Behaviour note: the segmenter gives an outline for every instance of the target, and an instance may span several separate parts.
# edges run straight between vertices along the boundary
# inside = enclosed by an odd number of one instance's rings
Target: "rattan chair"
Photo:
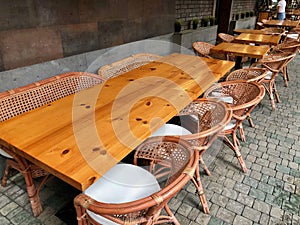
[[[259,29],[263,29],[265,27],[263,23],[258,21],[256,24],[258,28]]]
[[[200,42],[201,41],[197,42],[194,42],[192,45],[193,49],[195,54],[202,57],[213,58],[209,55],[210,53],[210,49],[214,47],[215,45],[205,42]]]
[[[199,158],[198,152],[195,152],[189,143],[176,137],[161,137],[157,138],[150,138],[135,149],[137,152],[135,158],[144,168],[136,166],[130,165],[131,171],[124,169],[124,165],[115,171],[116,175],[106,174],[90,187],[83,193],[78,195],[74,200],[74,204],[77,212],[78,225],[94,224],[103,224],[107,225],[122,224],[145,224],[149,225],[156,224],[164,224],[172,222],[177,225],[180,224],[169,208],[167,204],[170,199],[180,191],[183,187],[193,176],[197,167]],[[162,208],[166,213],[161,215]],[[130,167],[127,163],[126,167]],[[148,189],[152,187],[152,191]]]
[[[276,51],[272,51],[262,59],[261,59],[257,62],[251,65],[251,67],[256,67],[261,66],[268,69],[269,70],[269,74],[263,79],[261,83],[263,84],[270,98],[272,109],[274,110],[276,109],[274,97],[274,93],[278,104],[280,100],[279,94],[277,90],[275,82],[275,79],[281,71],[283,74],[285,70],[285,68],[290,61],[295,57],[295,53]]]
[[[210,53],[210,49],[214,47],[215,45],[205,42],[194,42],[192,46],[194,51],[195,55],[202,57],[211,58],[215,58],[219,59],[226,60],[234,61],[234,56],[230,55],[228,55],[221,53],[216,53],[212,54]]]
[[[234,36],[229,34],[223,33],[218,33],[218,37],[224,42],[231,42],[235,40]]]
[[[113,63],[108,65],[102,66],[98,71],[98,75],[105,80],[118,76],[131,70],[135,69],[144,65],[150,62],[161,59],[161,56],[153,54],[143,53],[139,53],[141,54],[136,54]]]
[[[246,80],[248,82],[255,82],[259,83],[263,82],[263,81],[268,74],[268,70],[265,68],[258,68],[253,67],[249,68],[239,69],[232,72],[226,77],[226,81],[242,80]],[[254,124],[250,115],[248,118],[248,121],[251,127],[254,127]]]
[[[82,72],[71,72],[64,74],[58,75],[26,86],[7,91],[0,93],[0,121],[4,121],[29,111],[45,105],[71,94],[103,82],[101,78],[95,74],[91,74]],[[20,172],[24,176],[27,188],[28,195],[30,200],[34,216],[38,216],[41,212],[42,208],[39,197],[39,191],[41,187],[46,181],[49,174],[44,170],[23,158],[4,146],[0,146],[0,155],[6,158],[6,166],[3,178],[2,179],[2,186],[5,187],[9,176],[10,169],[12,168]],[[36,188],[32,178],[36,178],[39,177],[45,177]]]
[[[232,117],[230,123],[224,128],[220,134],[221,137],[223,137],[223,141],[235,152],[236,157],[237,157],[244,173],[248,170],[239,149],[239,142],[237,138],[237,132],[239,129],[240,136],[243,142],[245,140],[245,136],[243,128],[243,121],[248,118],[251,112],[262,99],[264,97],[265,91],[263,86],[255,82],[248,82],[244,80],[238,80],[234,81],[229,81],[221,82],[211,87],[204,93],[204,97],[217,99],[225,102],[230,105],[233,111]],[[231,139],[229,138],[231,135]]]
[[[254,67],[250,68],[245,68],[236,70],[232,72],[226,77],[226,81],[237,80],[246,80],[249,82],[256,82],[260,83],[268,73],[267,74],[268,70],[264,68],[257,68]]]
[[[283,70],[281,74],[283,75],[284,83],[286,88],[288,86],[289,76],[287,67],[289,63],[293,60],[296,55],[296,53],[300,51],[300,41],[296,40],[297,39],[292,39],[286,38],[283,43],[278,44],[273,50],[278,51],[295,54],[295,56],[290,58],[289,60],[283,68]]]
[[[268,34],[279,35],[283,35],[285,33],[285,29],[281,28],[271,27],[266,27],[268,28],[264,28],[261,30]]]
[[[180,120],[180,125],[170,124],[166,124],[153,133],[152,136],[178,136],[185,140],[189,141],[193,145],[195,150],[199,152],[199,161],[203,166],[206,173],[210,176],[210,172],[205,164],[203,160],[203,156],[208,148],[210,147],[214,140],[218,137],[218,133],[228,124],[231,118],[232,113],[231,109],[227,107],[224,103],[217,101],[200,98],[202,99],[197,99],[191,103],[178,113],[178,116]],[[202,206],[205,213],[209,213],[209,209],[204,193],[201,182],[199,173],[199,169],[197,169],[195,174],[196,178],[194,181]]]

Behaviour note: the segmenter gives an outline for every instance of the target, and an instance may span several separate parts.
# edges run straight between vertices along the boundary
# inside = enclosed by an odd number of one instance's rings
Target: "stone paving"
[[[255,128],[251,128],[246,121],[244,125],[246,137],[246,142],[241,142],[241,151],[248,168],[248,173],[243,173],[232,151],[219,140],[207,151],[204,158],[209,167],[212,175],[207,177],[203,172],[201,177],[210,209],[209,215],[203,213],[193,184],[189,183],[170,203],[171,208],[182,225],[226,225],[230,224],[237,225],[300,225],[300,103],[300,80],[297,78],[300,66],[300,58],[298,55],[289,65],[290,80],[288,88],[284,87],[282,78],[278,76],[277,83],[282,102],[277,104],[277,110],[273,112],[267,94],[261,103],[252,114]],[[22,176],[16,174],[10,178],[7,188],[0,187],[0,225],[13,224],[21,225],[38,224],[52,225],[75,224],[77,222],[64,222],[55,215],[69,204],[70,211],[72,200],[78,192],[68,185],[57,179],[53,179],[45,185],[40,194],[44,209],[43,213],[37,219],[32,216],[30,206]]]

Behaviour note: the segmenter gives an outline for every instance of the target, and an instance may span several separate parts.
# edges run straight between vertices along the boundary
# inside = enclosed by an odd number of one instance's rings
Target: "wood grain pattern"
[[[299,20],[294,20],[296,21],[292,20],[267,20],[262,23],[266,26],[286,27],[293,28],[297,26],[298,26],[299,22]]]
[[[153,62],[111,79],[101,84],[66,97],[47,105],[0,123],[0,146],[5,146],[56,176],[80,190],[84,190],[128,154],[154,131],[171,118],[191,101],[199,96],[211,85],[230,70],[234,66],[233,62],[210,59],[205,59],[195,56],[179,54],[173,54],[169,56],[163,57],[161,61]]]
[[[245,56],[253,58],[259,58],[257,59],[263,58],[264,55],[268,52],[270,48],[267,46],[255,46],[243,44],[235,43],[229,43],[223,42],[210,49],[211,53],[223,53],[228,54],[226,53],[231,53],[237,56]]]
[[[249,29],[236,29],[232,32],[239,34],[243,33],[254,34],[258,34],[273,35],[281,35],[279,34],[275,34],[269,31],[265,30]]]
[[[257,34],[243,33],[235,37],[235,41],[234,42],[238,43],[242,43],[247,44],[254,43],[260,45],[268,45],[273,46],[278,44],[281,38],[281,36],[279,35],[271,35]]]

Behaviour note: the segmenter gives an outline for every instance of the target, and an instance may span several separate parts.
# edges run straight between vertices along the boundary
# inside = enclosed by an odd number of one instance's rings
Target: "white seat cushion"
[[[134,201],[143,198],[152,194],[160,190],[160,187],[154,175],[142,168],[134,165],[126,164],[117,164],[106,173],[97,181],[87,189],[83,192],[87,195],[100,202],[109,203],[124,203]],[[102,224],[111,225],[115,225],[117,224],[105,218],[90,211],[88,213],[91,217],[97,221]]]
[[[13,158],[13,157],[0,148],[0,155],[1,155],[8,158]]]
[[[236,125],[236,121],[237,120],[233,119],[224,127],[223,131],[229,130],[235,127]]]
[[[221,95],[223,94],[219,92],[211,92],[211,96],[215,97],[217,100],[227,103],[232,104],[233,102],[233,98],[230,96]]]
[[[269,80],[272,78],[272,74],[274,74],[270,71],[268,71],[266,77],[265,75],[264,79]]]
[[[299,38],[299,34],[287,34],[287,37],[295,39],[298,39]]]
[[[160,136],[177,136],[193,134],[190,131],[180,126],[173,124],[165,124],[161,127],[151,135],[151,137]]]

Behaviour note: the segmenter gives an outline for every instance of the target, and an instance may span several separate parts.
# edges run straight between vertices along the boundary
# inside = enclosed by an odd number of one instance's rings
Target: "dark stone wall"
[[[196,18],[200,20],[201,19],[205,17],[213,16],[215,12],[214,11],[215,7],[214,9],[215,0],[176,0],[176,18],[182,21],[183,23],[183,30],[188,29],[190,29],[190,21]]]
[[[232,14],[235,14],[244,12],[244,13],[248,11],[255,11],[256,9],[257,0],[233,0],[232,9]]]
[[[0,0],[0,71],[7,70],[30,65],[100,49],[173,32],[173,25],[176,17],[175,12],[175,0],[169,0],[79,0],[9,0],[11,1]]]

